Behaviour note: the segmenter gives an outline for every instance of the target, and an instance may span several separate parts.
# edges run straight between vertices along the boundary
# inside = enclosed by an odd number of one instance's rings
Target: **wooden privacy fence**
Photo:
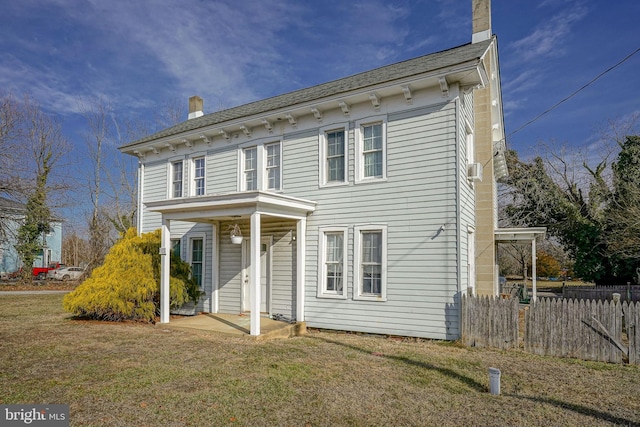
[[[618,302],[587,300],[541,299],[524,308],[524,350],[534,354],[576,358],[614,363],[640,364],[640,303]],[[518,348],[519,315],[520,307],[516,298],[499,299],[494,297],[464,297],[462,299],[462,319],[461,338],[464,345],[480,347],[491,347],[503,349]]]
[[[503,349],[512,348],[518,348],[518,326],[519,306],[517,298],[503,299],[488,297],[470,297],[464,296],[462,300],[462,340],[465,345],[480,347],[495,347]]]
[[[640,365],[640,337],[638,325],[640,318],[640,303],[616,303],[608,301],[552,299],[542,299],[530,305],[525,311],[525,324],[524,345],[525,351],[536,354],[578,358],[588,360],[616,363],[628,362]]]
[[[562,288],[563,298],[568,299],[574,299],[578,300],[582,299],[589,300],[612,300],[614,292],[620,294],[620,301],[640,301],[640,285],[616,285],[614,286],[566,286]]]

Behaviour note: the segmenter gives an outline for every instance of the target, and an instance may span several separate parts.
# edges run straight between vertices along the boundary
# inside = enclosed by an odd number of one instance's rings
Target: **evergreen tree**
[[[153,321],[159,310],[160,290],[160,257],[159,252],[161,236],[160,230],[138,236],[136,230],[132,228],[127,231],[119,241],[114,244],[106,256],[103,264],[92,271],[91,276],[87,279],[72,292],[66,295],[63,301],[63,308],[77,316],[110,321],[132,320]],[[179,307],[190,300],[197,302],[200,295],[200,289],[190,275],[190,265],[171,252],[170,291],[170,307]]]

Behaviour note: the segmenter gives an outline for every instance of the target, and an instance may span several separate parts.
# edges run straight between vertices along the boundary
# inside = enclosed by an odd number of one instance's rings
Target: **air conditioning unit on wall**
[[[483,171],[482,164],[478,163],[472,163],[468,165],[468,179],[472,182],[482,181],[482,175]]]

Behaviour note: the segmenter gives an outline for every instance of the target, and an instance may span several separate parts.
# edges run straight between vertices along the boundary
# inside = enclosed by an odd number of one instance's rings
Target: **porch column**
[[[536,238],[534,233],[531,243],[532,257],[532,297],[534,302],[537,301],[536,289],[537,285],[537,272],[536,265],[537,261],[536,248]],[[526,279],[525,282],[526,284]]]
[[[170,289],[169,285],[170,281],[170,253],[171,249],[170,244],[170,220],[163,218],[162,217],[161,234],[161,245],[160,249],[161,263],[160,305],[160,323],[169,323],[170,308]]]
[[[304,314],[305,289],[306,277],[305,264],[306,248],[306,217],[297,221],[296,238],[296,317],[296,321],[300,322],[304,321]]]
[[[255,212],[251,214],[250,225],[250,313],[250,334],[254,336],[260,335],[261,281],[260,251],[261,235],[261,226],[260,228],[261,213]]]

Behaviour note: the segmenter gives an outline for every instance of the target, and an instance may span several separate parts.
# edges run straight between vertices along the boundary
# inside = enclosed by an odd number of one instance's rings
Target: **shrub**
[[[64,309],[77,316],[103,320],[119,321],[129,319],[152,321],[159,310],[160,286],[160,230],[138,236],[136,230],[131,228],[124,235],[109,251],[102,266],[95,268],[88,279],[64,297],[63,304]],[[170,302],[171,307],[179,307],[191,300],[196,302],[200,294],[199,288],[191,278],[189,265],[172,253],[171,257]]]

